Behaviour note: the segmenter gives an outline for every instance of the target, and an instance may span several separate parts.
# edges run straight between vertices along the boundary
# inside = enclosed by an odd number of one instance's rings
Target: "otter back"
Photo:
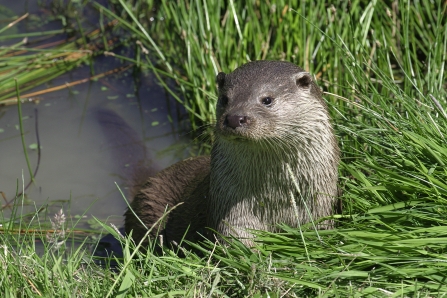
[[[141,241],[148,230],[152,227],[151,236],[162,235],[164,243],[180,243],[183,238],[192,241],[196,241],[201,238],[197,233],[205,234],[204,229],[206,225],[206,203],[209,191],[209,182],[210,160],[209,156],[200,156],[202,157],[190,158],[175,164],[162,171],[155,176],[149,178],[131,202],[131,209],[128,209],[125,214],[125,228],[127,235],[132,232],[132,236],[136,243]],[[164,214],[176,205],[176,208],[168,214],[164,220],[155,225]],[[143,240],[147,242],[148,238]]]

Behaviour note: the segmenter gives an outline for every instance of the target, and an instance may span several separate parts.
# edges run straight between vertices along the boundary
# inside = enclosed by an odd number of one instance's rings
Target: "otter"
[[[152,237],[158,234],[163,235],[164,243],[179,243],[183,239],[194,241],[201,239],[200,234],[210,237],[207,228],[221,235],[237,237],[247,245],[253,244],[250,229],[273,231],[278,231],[278,224],[283,223],[294,227],[332,214],[337,196],[339,150],[322,93],[310,74],[292,63],[280,61],[254,61],[241,66],[228,74],[222,72],[217,75],[218,95],[213,143],[210,156],[202,156],[188,159],[173,165],[150,178],[137,193],[125,215],[125,229],[138,244],[150,227]],[[169,213],[163,221],[157,222],[166,210],[182,203]],[[331,220],[327,220],[318,226],[329,229],[333,224]]]

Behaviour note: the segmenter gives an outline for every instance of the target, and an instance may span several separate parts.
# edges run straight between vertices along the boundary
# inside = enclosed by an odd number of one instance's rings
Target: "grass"
[[[22,101],[27,102],[38,101],[40,95],[85,82],[105,76],[123,69],[110,70],[100,74],[94,74],[92,59],[125,43],[125,37],[120,40],[115,38],[113,30],[116,24],[114,22],[106,23],[102,22],[98,28],[83,29],[80,18],[82,18],[82,3],[71,3],[67,6],[54,0],[50,6],[54,13],[62,13],[53,17],[62,19],[65,24],[65,28],[54,30],[44,30],[37,32],[18,33],[10,31],[27,19],[32,19],[28,22],[36,22],[39,29],[53,16],[45,15],[36,21],[36,16],[30,16],[28,13],[20,17],[10,18],[10,22],[0,30],[0,41],[10,45],[0,47],[0,106],[17,104],[16,89],[16,81],[23,96]],[[92,78],[77,81],[26,94],[22,92],[44,84],[83,64],[90,65]],[[70,21],[70,26],[66,23]]]
[[[324,90],[342,152],[340,171],[343,213],[334,216],[338,221],[337,229],[315,233],[309,226],[302,227],[302,237],[299,230],[284,227],[284,233],[258,232],[258,246],[254,251],[235,241],[225,245],[208,244],[208,248],[198,248],[204,256],[188,253],[183,259],[168,251],[161,257],[136,252],[136,258],[130,258],[132,243],[125,239],[123,270],[115,273],[95,267],[88,255],[76,250],[62,258],[48,250],[42,257],[35,255],[32,248],[23,240],[19,246],[2,240],[1,265],[9,270],[3,277],[12,276],[14,281],[0,283],[0,291],[13,294],[23,286],[30,295],[52,295],[56,292],[105,296],[143,296],[166,297],[172,296],[293,297],[314,296],[323,297],[380,296],[403,297],[413,296],[424,297],[443,296],[447,291],[446,249],[447,243],[446,201],[447,197],[447,149],[446,83],[445,68],[447,48],[446,6],[443,1],[396,2],[368,1],[354,1],[335,4],[278,0],[269,5],[258,1],[170,1],[152,2],[116,0],[111,7],[94,6],[102,10],[106,18],[114,19],[139,42],[135,57],[115,55],[144,69],[152,69],[162,84],[184,104],[190,113],[193,127],[201,134],[214,120],[215,87],[214,78],[218,71],[228,72],[250,59],[282,59],[294,62],[314,74],[318,83]],[[179,83],[174,89],[163,82],[168,76]],[[18,268],[31,270],[24,276]],[[158,11],[154,14],[147,8],[155,6]],[[143,49],[148,49],[154,56],[145,55]],[[4,264],[17,263],[16,268]]]

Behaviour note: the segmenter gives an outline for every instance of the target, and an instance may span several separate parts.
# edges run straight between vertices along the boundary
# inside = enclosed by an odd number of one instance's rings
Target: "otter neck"
[[[311,146],[302,145],[301,149],[298,145],[278,149],[278,143],[274,143],[275,148],[269,148],[250,141],[235,141],[217,138],[212,150],[210,182],[210,207],[208,211],[210,215],[209,226],[225,236],[252,237],[246,230],[252,228],[275,231],[277,223],[285,223],[296,227],[296,215],[291,204],[291,192],[300,206],[300,197],[305,200],[314,199],[317,193],[322,192],[333,194],[335,185],[331,186],[322,185],[319,181],[329,181],[328,177],[322,177],[328,173],[327,167],[334,165],[333,154],[332,140],[321,140],[320,146],[314,142]],[[289,165],[301,190],[296,189],[288,169]],[[301,218],[310,218],[304,208],[300,208]]]

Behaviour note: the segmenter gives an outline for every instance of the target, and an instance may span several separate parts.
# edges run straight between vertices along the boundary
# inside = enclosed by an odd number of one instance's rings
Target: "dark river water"
[[[33,213],[42,206],[50,205],[48,209],[33,218],[34,223],[47,220],[45,216],[51,216],[62,208],[69,221],[85,216],[77,228],[90,228],[88,221],[94,217],[121,226],[126,203],[120,194],[115,183],[122,187],[125,193],[128,180],[128,168],[126,159],[119,156],[120,151],[124,151],[145,146],[155,162],[155,167],[162,168],[188,156],[191,149],[187,116],[183,108],[158,85],[155,78],[150,72],[140,73],[135,77],[131,70],[59,91],[40,95],[38,103],[27,103],[22,105],[23,121],[27,150],[33,171],[37,165],[38,155],[36,149],[32,149],[32,144],[36,144],[36,112],[41,151],[41,157],[35,181],[25,192],[25,208],[18,212]],[[20,136],[17,105],[0,107],[0,189],[8,200],[13,199],[17,189],[21,190],[30,180]],[[97,120],[102,111],[107,113],[128,124],[140,141],[125,139],[113,140],[113,129],[106,132]],[[82,66],[44,85],[22,93],[27,93],[90,77],[90,67]],[[20,16],[26,12],[37,15],[41,13],[36,1],[11,0],[0,0],[0,4]],[[119,61],[111,57],[102,56],[95,59],[93,65],[98,73],[122,66]],[[25,22],[17,25],[19,32],[34,32],[40,28],[33,28]],[[3,212],[3,218],[9,219],[11,212],[7,207]],[[8,40],[0,40],[0,46],[6,46],[13,42]],[[59,24],[54,22],[47,25],[46,30]],[[0,22],[0,29],[8,23]],[[117,150],[116,146],[124,146]]]

